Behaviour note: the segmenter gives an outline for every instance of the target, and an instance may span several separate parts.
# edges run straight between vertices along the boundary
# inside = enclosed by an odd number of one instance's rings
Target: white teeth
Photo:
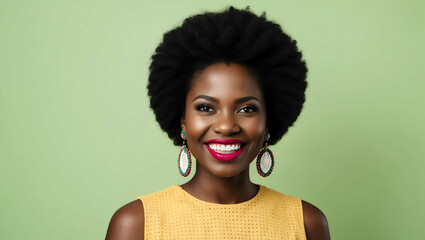
[[[237,151],[241,149],[241,144],[218,144],[212,143],[207,145],[213,150],[218,152],[222,152],[227,153]]]

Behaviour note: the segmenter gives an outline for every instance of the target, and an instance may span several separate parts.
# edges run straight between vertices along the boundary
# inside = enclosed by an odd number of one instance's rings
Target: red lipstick
[[[241,144],[245,142],[242,141],[237,139],[213,139],[206,142],[207,143],[211,143],[228,144],[234,144],[241,143]]]
[[[227,144],[225,145],[232,144],[244,144],[244,142],[240,140],[234,139],[213,139],[206,142],[207,143],[206,146],[211,155],[216,159],[220,161],[231,161],[238,157],[243,151],[245,149],[245,145],[240,149],[238,151],[229,153],[220,153],[215,151],[210,148],[208,144],[216,143],[219,144]]]

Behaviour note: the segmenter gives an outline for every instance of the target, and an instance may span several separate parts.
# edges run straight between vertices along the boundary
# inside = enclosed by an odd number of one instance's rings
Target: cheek
[[[241,126],[244,130],[247,135],[253,140],[260,138],[260,139],[264,137],[266,129],[266,124],[265,117],[260,117],[258,118],[251,118],[241,122]]]
[[[210,123],[205,119],[201,116],[195,115],[192,113],[186,113],[186,130],[188,139],[194,141],[201,141],[201,139],[208,130],[209,129]]]

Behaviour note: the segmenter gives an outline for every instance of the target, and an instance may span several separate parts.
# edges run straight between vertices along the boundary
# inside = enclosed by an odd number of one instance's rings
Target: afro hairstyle
[[[295,40],[282,31],[280,25],[266,19],[265,12],[259,17],[248,8],[241,10],[233,7],[229,7],[221,12],[207,12],[186,18],[181,26],[175,28],[165,33],[162,41],[158,46],[153,54],[147,88],[150,99],[150,105],[161,127],[173,141],[175,145],[182,145],[180,120],[184,113],[186,97],[191,80],[196,73],[215,63],[221,62],[241,64],[251,70],[256,76],[259,81],[265,97],[267,126],[270,136],[268,144],[272,145],[279,141],[298,117],[305,101],[305,96],[307,67],[301,53],[298,49]]]

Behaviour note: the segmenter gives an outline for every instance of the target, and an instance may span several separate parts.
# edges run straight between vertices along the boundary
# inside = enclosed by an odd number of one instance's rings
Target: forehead
[[[216,98],[231,99],[249,96],[253,96],[262,100],[263,96],[258,80],[247,68],[239,64],[216,63],[208,67],[201,72],[196,74],[193,79],[188,94],[187,98],[193,98],[199,95],[206,95],[216,97]]]

